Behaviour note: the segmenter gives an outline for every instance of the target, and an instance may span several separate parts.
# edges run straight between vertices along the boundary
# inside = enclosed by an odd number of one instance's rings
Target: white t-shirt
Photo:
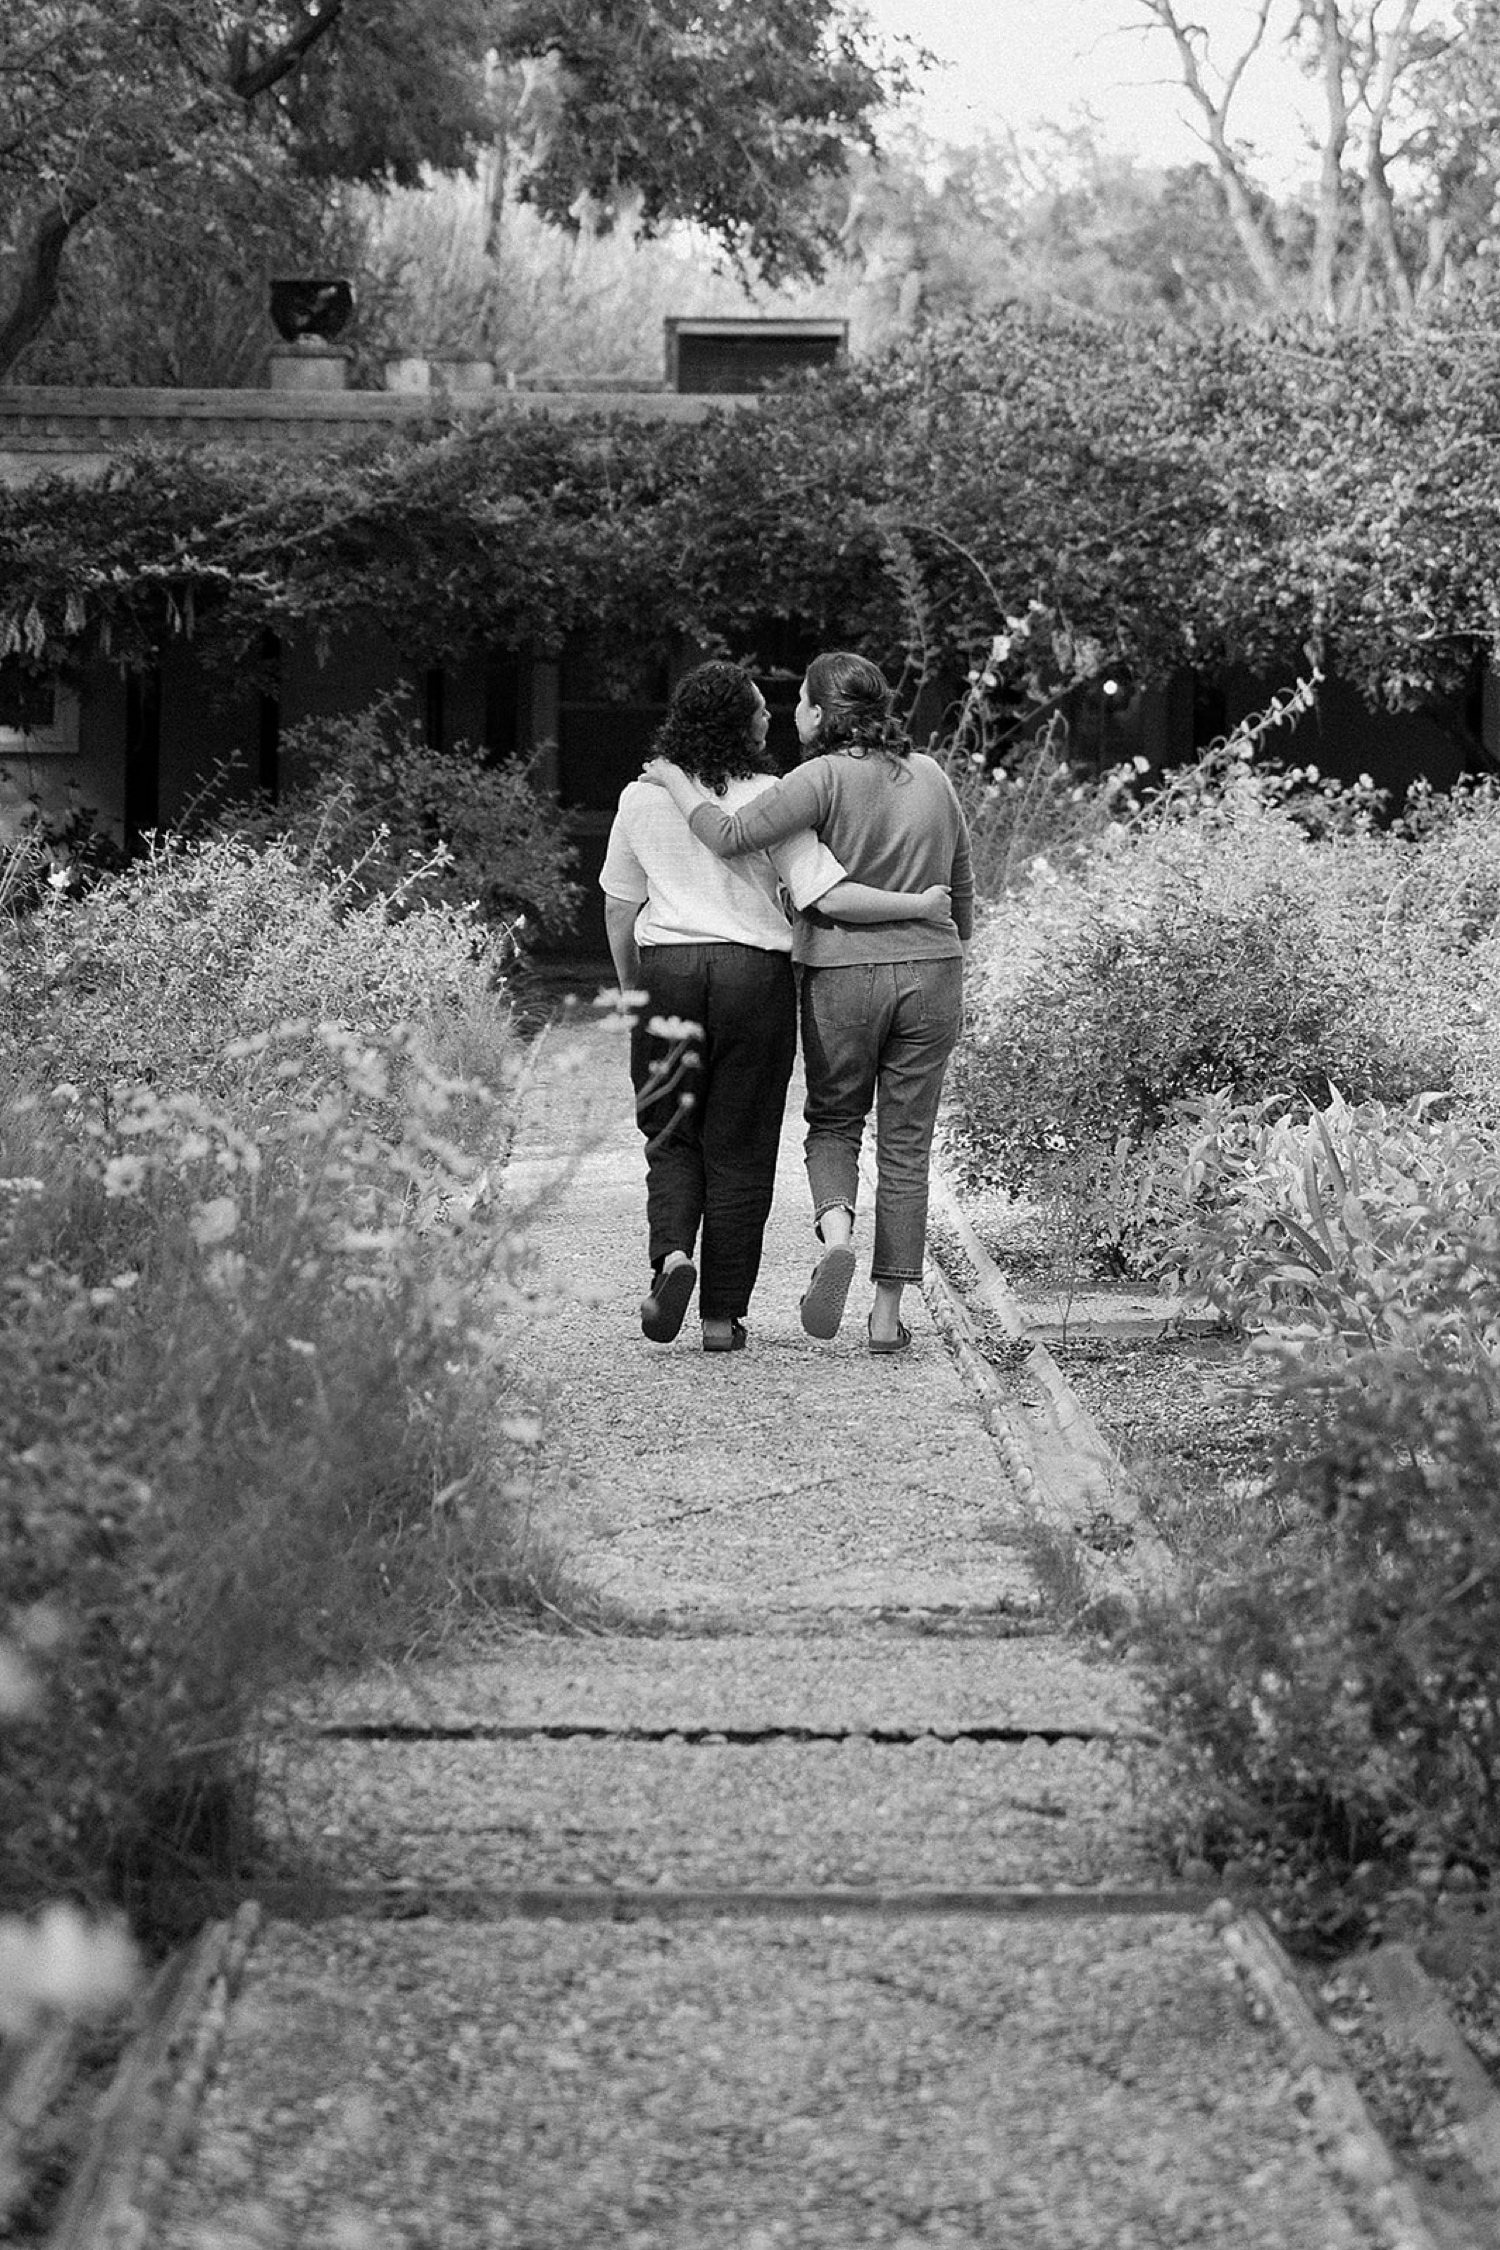
[[[608,896],[642,907],[634,928],[637,946],[727,942],[789,953],[793,935],[778,893],[782,884],[797,908],[809,906],[846,877],[844,868],[812,831],[804,831],[768,849],[721,861],[697,839],[665,790],[637,780],[623,789],[609,838],[599,884]],[[731,780],[721,798],[694,783],[703,799],[733,814],[774,784],[776,777],[769,774]]]

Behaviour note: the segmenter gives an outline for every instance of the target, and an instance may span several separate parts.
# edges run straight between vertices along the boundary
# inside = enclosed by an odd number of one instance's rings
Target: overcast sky
[[[862,0],[878,31],[911,34],[951,65],[924,81],[922,120],[936,136],[962,142],[1004,123],[1020,128],[1040,118],[1062,123],[1084,106],[1093,112],[1107,141],[1161,162],[1190,162],[1202,151],[1186,120],[1190,106],[1172,79],[1173,49],[1165,36],[1128,28],[1140,13],[1130,0]],[[1264,153],[1263,176],[1274,186],[1305,176],[1310,168],[1296,117],[1308,94],[1299,72],[1275,47],[1243,85],[1230,123]],[[1251,0],[1196,0],[1190,14],[1209,29],[1213,53],[1230,53],[1232,38],[1254,14]]]

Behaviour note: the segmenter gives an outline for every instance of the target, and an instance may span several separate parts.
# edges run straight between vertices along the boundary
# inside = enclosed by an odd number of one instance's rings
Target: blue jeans
[[[631,1068],[641,1129],[646,1138],[649,1255],[654,1270],[672,1249],[692,1253],[701,1223],[699,1309],[705,1319],[743,1318],[759,1271],[764,1231],[772,1202],[781,1128],[796,1045],[795,983],[789,955],[733,943],[655,945],[641,950],[641,978],[649,999],[631,1033]],[[661,1074],[674,1044],[647,1028],[654,1017],[678,1017],[691,1023],[681,1084],[663,1088]]]
[[[955,957],[804,970],[801,1003],[803,1046],[807,1078],[806,1161],[816,1220],[837,1205],[856,1210],[859,1156],[866,1118],[876,1105],[877,1186],[872,1279],[901,1283],[920,1281],[924,1259],[931,1147],[946,1065],[960,1034],[962,1006],[962,961]]]

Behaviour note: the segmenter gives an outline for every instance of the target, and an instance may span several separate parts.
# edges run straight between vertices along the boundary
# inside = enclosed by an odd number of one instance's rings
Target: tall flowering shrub
[[[493,1312],[525,1280],[526,1244],[493,1195],[490,1168],[504,1151],[515,1053],[503,994],[469,918],[436,908],[391,926],[381,903],[358,909],[283,852],[220,842],[156,858],[77,906],[48,908],[0,936],[0,1291],[0,1585],[17,1618],[44,1610],[60,1622],[35,1701],[0,1749],[0,1824],[7,1836],[6,1883],[28,1904],[61,1879],[84,1891],[130,1890],[243,1840],[244,1730],[264,1693],[317,1663],[416,1640],[454,1599],[522,1600],[534,1563],[526,1522],[536,1418],[495,1358]]]
[[[1500,1551],[1493,1498],[1500,1481],[1500,920],[1496,789],[1481,782],[1381,826],[1364,795],[1237,758],[1211,760],[1080,855],[1058,855],[990,904],[978,934],[972,1024],[955,1075],[954,1136],[972,1171],[1087,1220],[1086,1244],[1163,1281],[1186,1307],[1212,1310],[1253,1345],[1248,1374],[1281,1430],[1281,1456],[1241,1517],[1138,1622],[1137,1645],[1176,1765],[1175,1832],[1215,1862],[1250,1863],[1309,1931],[1363,1933],[1361,1895],[1460,1862],[1483,1874],[1500,1848]]]

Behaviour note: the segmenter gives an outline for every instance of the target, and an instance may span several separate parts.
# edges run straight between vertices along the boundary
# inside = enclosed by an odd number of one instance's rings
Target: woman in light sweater
[[[948,894],[938,883],[895,892],[849,882],[835,856],[811,834],[787,831],[774,845],[725,863],[692,835],[661,791],[638,781],[622,791],[600,879],[612,958],[622,991],[645,990],[631,1033],[631,1071],[646,1149],[650,1284],[641,1307],[642,1331],[653,1342],[670,1342],[678,1335],[699,1273],[692,1256],[701,1226],[703,1346],[714,1352],[740,1350],[772,1198],[782,1116],[796,1046],[796,1001],[791,959],[792,932],[780,897],[853,923],[948,915]],[[740,813],[775,785],[765,745],[769,715],[759,690],[741,666],[713,661],[687,674],[675,689],[656,749],[701,803]]]
[[[668,792],[696,839],[728,862],[811,829],[857,881],[906,891],[939,884],[950,893],[952,911],[928,920],[859,926],[826,900],[800,905],[792,953],[802,967],[801,1020],[808,1088],[806,1158],[821,1254],[801,1306],[804,1329],[818,1338],[837,1334],[854,1269],[853,1234],[862,1133],[872,1105],[877,1111],[877,1187],[871,1276],[876,1290],[867,1330],[871,1352],[893,1354],[911,1343],[900,1313],[904,1286],[920,1280],[924,1253],[932,1140],[946,1066],[960,1031],[963,957],[972,931],[973,889],[967,826],[953,786],[935,761],[915,751],[892,713],[890,689],[878,667],[854,653],[834,652],[815,657],[802,684],[795,718],[806,762],[741,808],[716,803],[664,754],[647,764],[643,777]]]

